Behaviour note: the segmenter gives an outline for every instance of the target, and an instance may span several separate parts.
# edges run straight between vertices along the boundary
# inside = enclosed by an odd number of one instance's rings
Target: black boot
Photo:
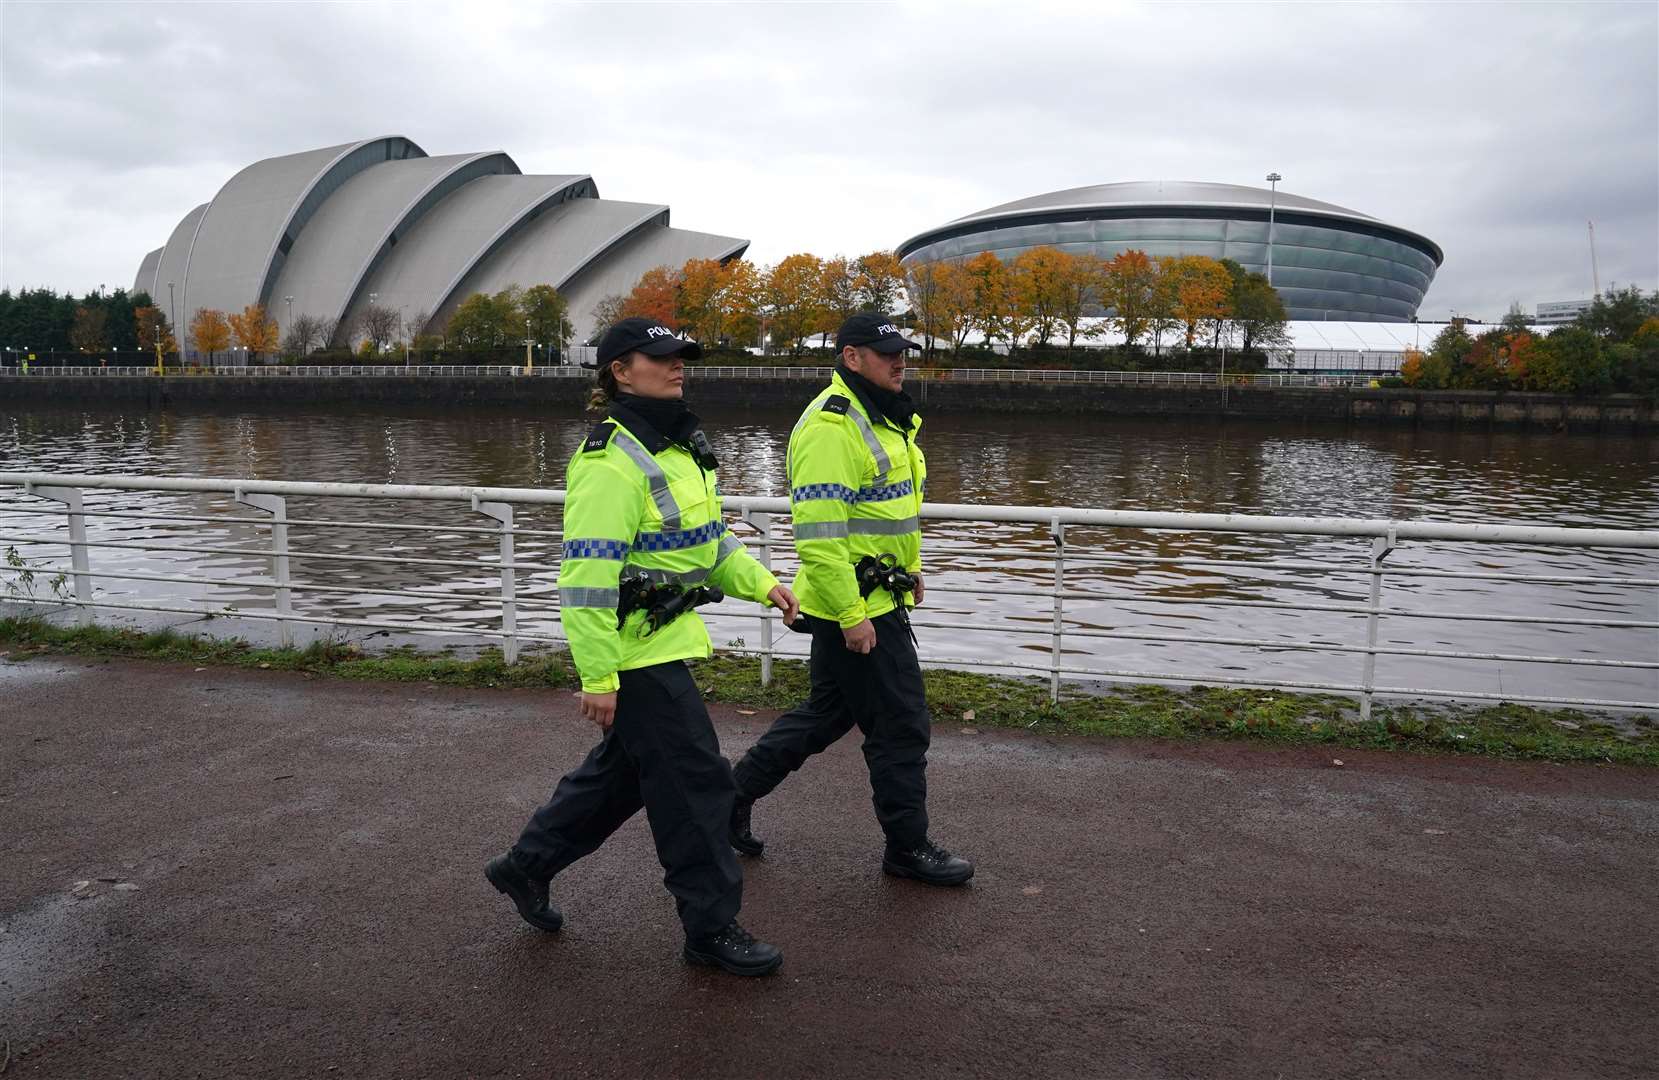
[[[524,920],[537,929],[550,932],[559,930],[563,921],[561,912],[549,902],[549,881],[533,878],[518,866],[509,853],[491,860],[485,867],[485,876],[496,889],[510,898]]]
[[[719,967],[730,973],[745,976],[758,976],[770,974],[780,967],[783,959],[781,951],[771,945],[758,941],[735,921],[713,934],[694,939],[688,938],[684,948],[684,958],[689,964]]]
[[[974,874],[974,865],[963,857],[954,855],[936,845],[929,839],[924,838],[918,846],[903,851],[889,842],[882,861],[882,869],[889,875],[917,880],[930,885],[957,885],[967,882]]]
[[[754,801],[740,794],[735,798],[731,815],[729,833],[730,845],[739,853],[750,856],[760,856],[764,850],[765,842],[754,836],[751,830],[751,817]]]

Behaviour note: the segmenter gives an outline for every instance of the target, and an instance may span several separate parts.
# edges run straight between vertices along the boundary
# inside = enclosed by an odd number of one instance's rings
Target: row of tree
[[[1520,307],[1514,306],[1499,326],[1472,337],[1462,322],[1455,321],[1440,333],[1426,352],[1408,350],[1400,373],[1405,385],[1426,389],[1526,390],[1581,395],[1615,392],[1659,394],[1659,291],[1647,295],[1635,286],[1600,295],[1574,322],[1543,335],[1532,332]]]
[[[1288,344],[1287,316],[1281,301],[1262,275],[1250,273],[1234,262],[1198,256],[1156,259],[1135,250],[1107,260],[1046,246],[1030,249],[1007,262],[986,251],[970,259],[922,263],[906,270],[891,252],[827,259],[806,253],[790,255],[769,268],[744,261],[691,260],[678,269],[664,267],[648,272],[630,294],[605,300],[598,314],[602,326],[622,317],[644,315],[689,332],[704,344],[770,342],[798,356],[813,335],[828,335],[846,318],[857,311],[905,312],[930,353],[944,346],[955,356],[976,333],[989,344],[1046,348],[1063,340],[1067,347],[1114,330],[1132,349],[1148,339],[1158,351],[1166,334],[1182,331],[1187,346],[1233,344],[1257,350]]]

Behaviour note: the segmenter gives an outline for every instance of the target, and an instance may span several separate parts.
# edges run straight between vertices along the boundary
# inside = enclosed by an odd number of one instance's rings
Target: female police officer
[[[583,763],[561,780],[548,803],[536,811],[511,850],[487,864],[486,876],[537,929],[558,930],[563,917],[548,899],[549,879],[596,848],[643,805],[686,935],[684,959],[743,975],[769,974],[781,965],[781,951],[752,937],[735,921],[741,900],[741,872],[726,837],[736,787],[685,659],[711,655],[709,633],[692,607],[726,593],[777,606],[792,621],[798,610],[795,598],[727,532],[721,518],[712,451],[682,397],[685,359],[696,360],[702,349],[649,319],[629,318],[607,331],[598,347],[599,383],[593,402],[610,408],[569,462],[559,587],[561,619],[582,684],[581,712],[605,733]]]

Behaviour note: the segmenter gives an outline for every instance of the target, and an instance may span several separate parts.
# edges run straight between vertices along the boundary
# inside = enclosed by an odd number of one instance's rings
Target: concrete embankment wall
[[[1459,426],[1616,433],[1659,432],[1659,410],[1653,400],[1627,395],[1580,399],[1548,394],[1381,389],[1257,387],[1200,388],[1082,384],[951,382],[950,380],[913,381],[908,389],[926,411],[1092,414],[1171,418],[1295,420],[1388,425]],[[230,376],[64,377],[35,375],[0,380],[0,404],[107,404],[143,409],[201,405],[278,406],[311,405],[541,406],[580,407],[592,385],[584,379],[537,377],[246,377]],[[795,409],[817,390],[814,381],[694,377],[689,390],[697,404],[706,408]]]

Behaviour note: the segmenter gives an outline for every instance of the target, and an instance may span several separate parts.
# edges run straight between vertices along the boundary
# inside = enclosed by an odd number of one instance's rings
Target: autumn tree
[[[537,342],[553,346],[562,352],[573,333],[573,327],[568,316],[568,300],[550,284],[539,284],[525,289],[518,299],[518,307],[528,325],[529,338]]]
[[[942,336],[943,316],[941,301],[941,269],[946,262],[920,262],[910,267],[907,276],[907,289],[915,322],[922,332],[925,356],[931,356],[934,350],[934,340]]]
[[[1097,257],[1085,254],[1067,254],[1065,267],[1059,284],[1058,293],[1060,300],[1059,319],[1067,334],[1067,349],[1075,348],[1084,314],[1091,306],[1098,305],[1103,264]],[[1084,337],[1098,334],[1098,329],[1083,330]]]
[[[70,344],[79,351],[87,353],[96,353],[106,351],[109,341],[106,311],[101,307],[78,306],[75,310],[73,321],[69,333]]]
[[[860,256],[854,266],[858,309],[887,315],[899,308],[906,281],[905,272],[897,255],[890,251],[879,251]]]
[[[279,331],[276,321],[269,317],[263,305],[253,304],[248,306],[240,313],[234,313],[228,316],[228,328],[236,344],[246,350],[250,358],[267,353],[275,353],[279,347]]]
[[[195,351],[207,353],[210,365],[216,353],[229,347],[231,333],[230,326],[224,313],[215,309],[203,308],[197,310],[191,321],[189,334]]]
[[[681,267],[679,274],[678,316],[691,335],[701,343],[711,346],[719,341],[726,322],[725,293],[728,277],[718,259],[690,259]]]
[[[823,270],[821,259],[810,254],[799,253],[787,256],[768,272],[765,287],[766,311],[770,321],[772,336],[780,342],[789,342],[792,356],[803,352],[806,337],[816,331],[823,321],[824,311],[820,291]]]
[[[1101,272],[1099,301],[1110,315],[1110,327],[1124,337],[1126,346],[1132,347],[1150,329],[1157,300],[1159,266],[1141,250],[1123,251],[1106,263]]]
[[[859,288],[857,264],[842,256],[838,256],[823,263],[820,276],[819,295],[824,314],[820,325],[826,335],[838,328],[842,322],[861,309],[863,303]]]
[[[1045,245],[1028,249],[1015,258],[1010,269],[1010,282],[1020,314],[1035,333],[1037,348],[1046,347],[1052,338],[1065,323],[1064,317],[1070,297],[1068,281],[1075,276],[1076,258],[1052,246]],[[1080,319],[1082,305],[1078,303],[1078,315]]]
[[[1030,322],[1023,312],[1007,266],[993,253],[984,250],[963,264],[968,278],[972,327],[984,334],[988,345],[1003,337],[1009,342],[1010,350],[1017,344]]]
[[[1159,260],[1163,267],[1163,276],[1170,281],[1173,300],[1173,317],[1184,327],[1186,346],[1191,349],[1200,324],[1207,321],[1226,317],[1232,281],[1225,268],[1216,260],[1203,256],[1177,256]]]
[[[646,317],[677,331],[684,325],[678,315],[678,293],[680,281],[679,271],[666,266],[660,266],[645,272],[625,299],[621,309],[622,317]]]
[[[734,341],[752,343],[759,341],[765,304],[766,279],[756,265],[743,259],[733,259],[722,268],[725,283],[722,292],[722,302],[725,333]]]

